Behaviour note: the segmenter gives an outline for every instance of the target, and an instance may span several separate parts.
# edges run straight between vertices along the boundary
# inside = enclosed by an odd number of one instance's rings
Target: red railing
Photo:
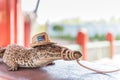
[[[0,46],[4,46],[3,47],[7,46],[7,45],[12,43],[13,44],[18,44],[23,45],[27,47],[29,47],[30,41],[30,20],[22,18],[23,16],[24,18],[23,13],[21,7],[21,0],[0,0]]]
[[[76,41],[78,45],[79,44],[81,46],[82,50],[82,56],[83,54],[82,58],[83,60],[87,60],[87,48],[88,40],[88,36],[86,32],[84,31],[79,31],[77,35]],[[106,40],[109,41],[110,45],[110,58],[113,58],[115,50],[114,45],[114,37],[112,33],[110,32],[108,32],[106,36]]]

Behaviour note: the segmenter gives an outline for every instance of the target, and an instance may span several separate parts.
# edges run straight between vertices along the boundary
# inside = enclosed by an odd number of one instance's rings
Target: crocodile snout
[[[77,59],[81,57],[82,55],[80,51],[74,51],[74,55],[75,59]]]
[[[69,50],[62,51],[65,53],[62,53],[61,57],[62,55],[62,59],[67,60],[75,60],[79,59],[82,55],[80,51],[74,51],[67,49]]]

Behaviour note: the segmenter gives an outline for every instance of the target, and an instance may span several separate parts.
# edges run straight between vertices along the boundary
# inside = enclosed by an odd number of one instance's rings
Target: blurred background
[[[4,47],[10,44],[17,43],[15,44],[23,45],[27,47],[31,47],[29,45],[31,41],[32,36],[38,33],[43,32],[47,32],[51,39],[51,41],[53,41],[59,44],[59,45],[63,45],[71,49],[76,50],[80,50],[83,54],[83,55],[82,59],[92,61],[96,60],[100,60],[104,58],[115,60],[115,62],[118,61],[119,56],[120,44],[120,9],[119,0],[8,0],[0,0],[0,45]]]

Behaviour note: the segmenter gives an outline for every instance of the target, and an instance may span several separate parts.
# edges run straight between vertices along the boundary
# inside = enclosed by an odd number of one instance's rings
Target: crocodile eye
[[[43,41],[44,39],[44,37],[42,36],[38,36],[37,39],[39,41]]]

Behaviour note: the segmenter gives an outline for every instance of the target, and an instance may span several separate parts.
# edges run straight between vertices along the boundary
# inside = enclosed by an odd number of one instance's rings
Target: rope
[[[62,59],[67,60],[76,60],[77,63],[81,66],[89,70],[93,71],[97,73],[103,74],[107,73],[111,73],[115,72],[120,71],[120,69],[113,70],[109,71],[103,71],[94,69],[82,64],[83,63],[79,62],[79,58],[78,60],[74,55],[74,51],[72,51],[68,49],[63,47],[61,53],[61,55]]]
[[[103,74],[107,73],[111,73],[115,72],[120,71],[120,69],[113,70],[109,71],[102,71],[91,68],[86,66],[79,62],[78,58],[77,60],[76,60],[79,65],[89,70],[94,71],[94,72]]]

